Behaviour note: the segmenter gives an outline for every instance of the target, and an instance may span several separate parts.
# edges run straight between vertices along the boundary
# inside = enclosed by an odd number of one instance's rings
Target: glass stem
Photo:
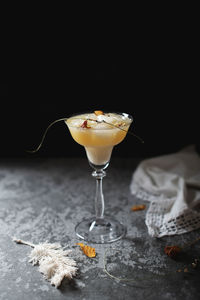
[[[95,170],[92,174],[92,175],[96,180],[96,187],[95,204],[95,209],[96,219],[103,218],[104,214],[104,199],[102,185],[102,180],[103,178],[106,174],[106,172],[101,169],[99,170]]]

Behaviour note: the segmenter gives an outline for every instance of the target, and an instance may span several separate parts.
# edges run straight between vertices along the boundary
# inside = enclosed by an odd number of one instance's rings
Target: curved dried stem
[[[58,122],[62,121],[66,121],[68,119],[66,118],[60,118],[62,119],[58,119],[54,121],[51,123],[50,124],[46,129],[43,135],[40,143],[36,149],[32,150],[27,150],[28,153],[34,153],[38,151],[41,147],[48,131],[52,125],[53,125]]]
[[[17,243],[17,244],[21,244],[30,246],[30,247],[34,248],[36,246],[34,244],[20,239],[15,239],[17,238],[13,237],[13,241]]]
[[[46,129],[43,135],[40,143],[37,148],[36,148],[32,150],[27,150],[28,153],[36,153],[41,147],[43,143],[47,133],[50,128],[56,123],[62,121],[67,121],[68,118],[61,118],[56,120],[51,123],[50,124]],[[126,130],[120,127],[108,122],[104,120],[98,121],[100,120],[88,119],[86,120],[93,121],[99,123],[105,123],[116,128],[125,132],[135,137],[142,143],[144,143],[144,141],[138,136],[132,132],[128,130]]]

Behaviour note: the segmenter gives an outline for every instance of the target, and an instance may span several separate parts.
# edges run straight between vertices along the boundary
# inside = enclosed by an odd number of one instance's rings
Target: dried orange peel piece
[[[144,210],[146,207],[146,205],[142,204],[138,205],[135,205],[131,207],[131,210],[134,211]]]
[[[96,116],[105,114],[102,112],[104,111],[99,110],[95,110],[97,111],[94,111],[94,113]]]
[[[78,243],[75,245],[79,245],[81,248],[81,249],[85,255],[91,258],[96,257],[96,255],[95,248],[91,247],[92,246],[85,245],[82,243]]]

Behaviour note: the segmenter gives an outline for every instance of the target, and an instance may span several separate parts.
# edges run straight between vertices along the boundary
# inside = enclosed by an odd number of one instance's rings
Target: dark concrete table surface
[[[192,268],[192,262],[200,257],[200,242],[186,250],[175,260],[170,258],[163,252],[166,245],[182,245],[200,236],[199,230],[186,234],[158,239],[149,237],[145,223],[145,216],[146,210],[134,212],[130,209],[133,204],[141,204],[140,200],[131,196],[129,187],[132,175],[139,161],[134,159],[121,159],[113,158],[107,170],[107,175],[103,181],[106,213],[114,216],[127,226],[127,234],[122,240],[106,245],[90,245],[96,248],[97,255],[94,259],[86,257],[75,244],[80,241],[75,235],[74,228],[78,221],[93,214],[93,202],[95,191],[95,181],[91,175],[91,170],[86,159],[80,158],[36,158],[34,156],[30,159],[0,159],[0,299],[38,299],[85,299],[90,300],[105,299],[199,299],[200,293],[200,286],[199,282],[200,266]],[[35,243],[46,242],[59,242],[68,249],[73,249],[72,255],[77,262],[79,270],[77,276],[71,281],[64,280],[60,288],[56,288],[49,283],[38,270],[38,266],[32,266],[28,261],[31,248],[27,246],[15,244],[12,240],[12,236]],[[106,267],[111,274],[117,277],[127,278],[125,280],[118,280],[107,275],[103,267],[106,260]]]

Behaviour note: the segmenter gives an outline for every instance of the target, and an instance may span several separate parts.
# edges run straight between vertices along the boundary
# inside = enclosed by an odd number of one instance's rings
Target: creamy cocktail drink
[[[85,148],[89,162],[97,166],[101,166],[106,164],[110,159],[113,147],[121,142],[125,137],[131,123],[132,119],[129,115],[124,113],[120,114],[116,113],[104,113],[101,111],[96,111],[92,113],[87,113],[73,116],[69,118],[65,121],[74,140],[78,143],[85,147]]]
[[[106,216],[104,216],[104,199],[102,187],[102,180],[106,174],[105,169],[108,167],[113,147],[123,141],[127,133],[132,120],[131,116],[125,113],[105,113],[101,111],[95,111],[89,113],[79,114],[66,119],[65,121],[74,140],[85,148],[89,163],[93,168],[92,176],[96,179],[95,213],[95,216],[83,220],[76,226],[75,230],[78,237],[87,241],[97,243],[107,243],[115,241],[121,238],[125,235],[126,227],[114,218]]]

